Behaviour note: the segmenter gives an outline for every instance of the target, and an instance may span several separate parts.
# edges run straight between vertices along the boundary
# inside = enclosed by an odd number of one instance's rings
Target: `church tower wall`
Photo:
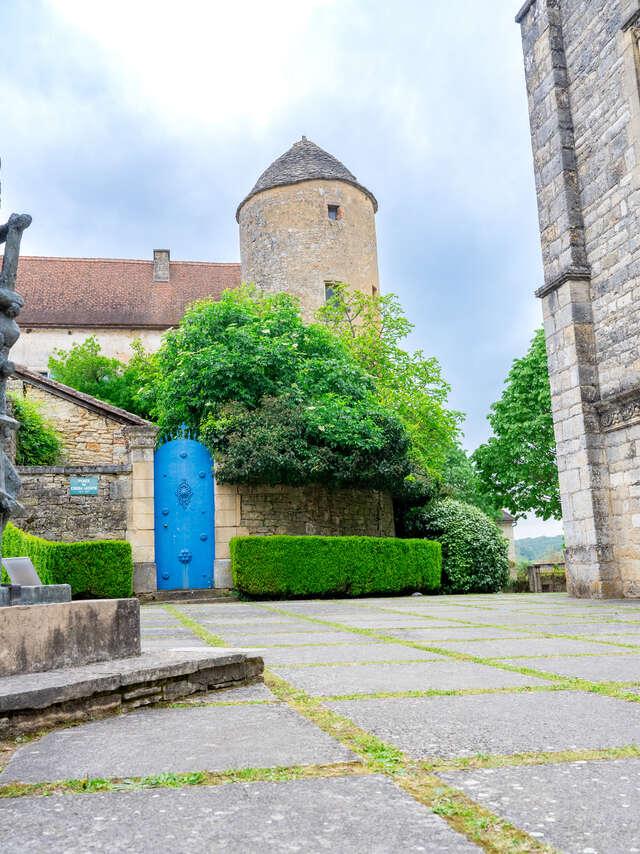
[[[580,596],[640,598],[640,92],[638,87],[640,15],[633,0],[529,0],[517,15],[522,31],[545,280],[538,292],[543,306],[566,546],[569,593]]]

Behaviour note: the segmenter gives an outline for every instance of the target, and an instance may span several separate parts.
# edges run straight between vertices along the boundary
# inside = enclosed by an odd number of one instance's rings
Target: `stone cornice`
[[[591,271],[589,267],[569,267],[553,279],[545,284],[535,291],[535,296],[539,298],[543,298],[566,282],[571,280],[576,281],[591,281]]]
[[[608,432],[620,429],[640,423],[640,386],[630,390],[600,401],[594,405],[598,414],[601,432]]]
[[[535,4],[536,0],[527,0],[516,15],[515,20],[516,23],[520,24],[532,6]]]
[[[626,31],[640,23],[640,8],[634,11],[624,22],[621,27],[621,31]]]

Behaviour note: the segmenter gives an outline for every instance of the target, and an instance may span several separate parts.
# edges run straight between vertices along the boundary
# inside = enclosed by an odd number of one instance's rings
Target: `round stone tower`
[[[240,231],[240,245],[243,281],[252,283],[268,293],[287,292],[299,298],[305,320],[312,320],[315,310],[326,302],[334,283],[341,282],[368,295],[377,295],[379,287],[375,222],[377,200],[341,162],[304,137],[270,165],[238,207],[236,215]]]

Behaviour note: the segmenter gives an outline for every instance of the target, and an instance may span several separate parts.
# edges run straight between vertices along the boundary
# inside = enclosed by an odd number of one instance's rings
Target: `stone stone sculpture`
[[[19,328],[15,320],[23,305],[23,300],[15,291],[20,245],[23,231],[31,224],[31,216],[24,214],[12,214],[5,225],[0,226],[0,242],[5,244],[2,271],[0,275],[0,437],[6,441],[18,427],[18,422],[7,414],[6,405],[6,379],[13,371],[14,366],[8,359],[9,351],[19,337]],[[0,538],[10,515],[17,505],[17,500],[20,488],[20,480],[16,471],[4,451],[0,449]]]

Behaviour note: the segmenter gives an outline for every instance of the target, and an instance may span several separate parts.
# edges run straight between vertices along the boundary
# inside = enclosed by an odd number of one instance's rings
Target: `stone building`
[[[639,71],[640,10],[635,0],[528,0],[517,15],[522,33],[545,280],[537,292],[543,304],[567,558],[568,589],[572,595],[587,597],[640,597],[640,104]]]
[[[299,298],[306,319],[311,321],[315,310],[325,303],[334,283],[340,282],[371,296],[379,293],[375,216],[378,206],[375,198],[341,162],[304,137],[268,167],[235,212],[240,230],[240,247],[243,281],[252,282],[267,293],[289,292]]]
[[[342,163],[303,137],[264,172],[237,210],[242,263],[171,261],[169,249],[154,249],[153,260],[36,257],[20,256],[18,278],[20,292],[26,302],[20,316],[21,336],[11,353],[16,362],[46,374],[49,357],[55,348],[67,349],[92,335],[98,338],[104,354],[127,362],[132,354],[130,343],[138,337],[151,352],[159,348],[164,331],[179,324],[187,306],[196,299],[219,297],[225,289],[236,287],[245,280],[270,293],[287,292],[299,297],[304,316],[308,321],[330,293],[332,283],[343,282],[367,294],[378,294],[379,287],[375,225],[376,199]]]
[[[36,371],[46,372],[49,358],[55,348],[70,349],[73,343],[81,343],[92,335],[97,337],[105,355],[128,361],[132,354],[131,342],[138,337],[149,351],[158,350],[163,332],[179,323],[188,304],[197,299],[219,296],[225,289],[238,286],[241,281],[240,264],[171,261],[169,250],[154,250],[153,260],[62,258],[24,256],[20,257],[18,274],[19,290],[26,303],[20,316],[21,336],[12,350],[13,360]]]

